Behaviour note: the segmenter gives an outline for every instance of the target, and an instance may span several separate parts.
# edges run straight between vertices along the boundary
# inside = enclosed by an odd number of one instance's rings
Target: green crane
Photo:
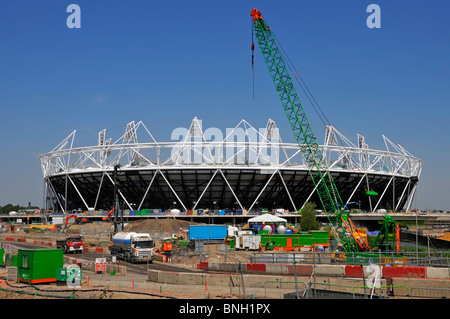
[[[349,219],[348,213],[342,210],[344,205],[326,162],[301,103],[283,58],[279,50],[274,36],[271,29],[263,18],[260,11],[253,9],[250,15],[253,19],[253,26],[258,44],[264,58],[295,137],[300,149],[305,163],[308,169],[324,210],[330,222],[335,230],[340,230],[343,234],[339,236],[344,250],[348,252],[352,252],[370,249],[366,241],[360,238],[352,227],[353,225]],[[350,232],[351,236],[349,237],[344,234],[347,228]],[[252,43],[252,50],[255,48]]]

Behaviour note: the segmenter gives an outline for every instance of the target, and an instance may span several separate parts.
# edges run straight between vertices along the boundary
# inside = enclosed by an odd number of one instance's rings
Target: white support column
[[[162,172],[159,169],[158,171],[162,176],[174,194],[185,210],[187,210],[186,206],[184,204],[179,197],[169,182]]]
[[[283,184],[286,191],[295,211],[296,213],[297,211],[297,209],[295,204],[287,187],[287,185],[286,185],[281,173],[279,169],[278,172],[278,173],[281,179],[282,183]]]
[[[300,209],[302,209],[305,205],[310,199],[314,193],[315,192],[316,192],[317,187],[316,185],[310,194],[302,205]],[[323,180],[319,181],[322,182],[322,181]],[[322,207],[321,208],[322,210]]]
[[[265,190],[268,185],[278,170],[274,170],[274,171],[267,182],[266,183],[263,188],[255,199],[254,202],[253,202],[248,210],[248,211],[252,211],[251,210],[258,200],[259,198]]]
[[[224,175],[222,171],[222,170],[219,169],[220,172],[225,181],[226,182],[234,197],[238,203],[242,210],[244,210],[244,209],[238,198],[234,192],[228,181]]]
[[[400,204],[406,191],[410,184],[411,180],[409,179],[403,191],[399,200],[395,209],[398,210],[399,207],[398,207]]]
[[[120,190],[119,188],[118,192],[119,194],[125,202],[130,210],[132,210],[132,207],[131,206]],[[113,185],[114,185],[114,182],[110,175],[106,173],[106,174]]]
[[[156,170],[151,180],[141,201],[137,210],[141,210],[141,207],[148,193],[148,192],[152,185],[154,180],[155,179],[157,174],[158,174],[158,170],[157,172]]]
[[[371,190],[370,189],[369,181],[367,172],[365,175],[366,177],[366,183],[367,191]],[[372,205],[372,199],[370,195],[369,198],[370,211],[373,212]]]
[[[87,211],[89,208],[89,207],[83,197],[79,191],[77,187],[69,175],[66,175],[70,181],[71,183],[74,187],[81,199],[86,207]],[[67,199],[66,200],[67,202]]]
[[[417,188],[418,184],[415,184],[412,191],[410,196],[406,207],[406,211],[409,211],[411,207],[413,201],[415,197],[416,195],[417,197],[416,191],[417,193]]]
[[[49,178],[47,181],[47,182],[50,186],[53,194],[53,196],[55,196],[60,207],[63,212],[64,212],[64,208],[58,197],[56,192]],[[66,199],[65,199],[66,201],[68,200]]]
[[[365,177],[366,177],[367,173],[365,173],[361,178],[358,183],[357,185],[354,189],[352,193],[345,203],[343,204],[346,204],[350,202],[353,196],[358,188]]]
[[[212,177],[207,184],[205,188],[199,198],[197,199],[195,204],[192,209],[194,210],[197,206],[197,205],[200,201],[203,196],[211,183],[218,172],[219,170],[217,169],[214,173]]]
[[[394,177],[395,176],[392,176],[388,183],[383,191],[383,192],[374,208],[374,211],[376,211],[381,201],[384,196],[384,195],[389,187]]]
[[[96,198],[93,209],[96,210],[97,205],[98,201],[98,200],[102,186],[105,174],[105,172],[103,172],[102,175],[98,191],[96,197]]]

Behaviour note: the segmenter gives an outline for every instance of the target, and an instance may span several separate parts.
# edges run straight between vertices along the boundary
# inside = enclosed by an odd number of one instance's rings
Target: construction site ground
[[[129,267],[126,276],[117,276],[109,274],[98,274],[93,271],[83,269],[81,288],[70,289],[66,286],[59,286],[55,284],[41,284],[34,287],[21,283],[6,281],[0,282],[0,299],[51,299],[70,298],[73,291],[73,297],[79,299],[121,299],[166,298],[200,299],[209,298],[242,298],[242,292],[238,291],[234,292],[227,288],[222,287],[192,286],[181,288],[175,285],[162,285],[158,283],[148,282],[146,274],[136,274]],[[63,238],[67,235],[83,234],[85,247],[92,248],[104,247],[105,254],[109,254],[108,245],[113,224],[109,222],[96,222],[83,224],[72,224],[65,233],[61,230],[40,232],[25,232],[26,226],[22,228],[18,227],[14,233],[8,232],[0,233],[0,241],[7,237],[17,237],[50,242]],[[205,245],[202,253],[188,253],[188,249],[173,252],[171,263],[154,262],[178,267],[180,270],[199,271],[196,267],[199,261],[221,262],[225,261],[248,262],[252,252],[248,251],[225,251],[223,242],[215,244]],[[161,248],[162,238],[169,237],[181,230],[187,230],[190,225],[200,225],[201,223],[190,222],[181,220],[163,218],[165,219],[149,219],[130,222],[125,226],[124,231],[143,232],[150,233],[155,239],[155,249]],[[7,270],[0,270],[0,278],[6,278]],[[83,254],[73,254],[74,258],[83,258]],[[263,289],[258,292],[260,296],[264,295]]]
[[[145,265],[140,265],[140,270],[129,264],[125,275],[116,275],[112,273],[98,273],[93,270],[83,268],[80,287],[70,287],[66,284],[45,284],[29,285],[12,280],[7,281],[8,269],[0,269],[0,299],[117,299],[221,299],[264,298],[283,298],[283,294],[291,291],[283,291],[279,289],[272,291],[267,290],[263,287],[257,288],[253,287],[244,291],[239,287],[228,287],[201,285],[180,285],[149,281]],[[86,248],[104,248],[102,253],[98,253],[99,257],[110,257],[108,247],[113,224],[109,222],[96,222],[85,224],[73,224],[64,232],[59,230],[40,232],[28,232],[26,226],[16,228],[15,233],[7,232],[0,233],[0,242],[9,237],[31,239],[38,241],[54,242],[69,235],[82,233]],[[203,272],[203,269],[196,269],[199,261],[217,262],[248,263],[254,251],[232,251],[225,249],[225,243],[217,243],[204,246],[201,252],[184,249],[175,250],[170,263],[155,259],[153,264],[156,268],[173,267],[167,271],[186,272]],[[156,249],[161,247],[162,239],[198,223],[174,219],[161,218],[135,221],[131,222],[125,226],[124,231],[146,232],[155,238]],[[90,257],[92,261],[97,255],[92,253],[69,255],[77,260]],[[13,241],[12,244],[20,244]],[[275,250],[269,253],[277,253]]]

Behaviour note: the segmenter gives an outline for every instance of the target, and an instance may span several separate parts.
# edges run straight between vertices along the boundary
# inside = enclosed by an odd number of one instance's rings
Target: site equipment
[[[56,240],[56,243],[57,249],[63,249],[64,253],[71,253],[69,252],[78,253],[82,253],[83,251],[84,242],[83,241],[83,237],[80,235],[76,236],[70,236],[63,240]]]
[[[71,226],[72,226],[73,222],[72,224],[71,222],[69,226],[69,220],[73,219],[74,218],[76,223],[78,220],[78,216],[76,215],[66,215],[65,220],[65,226],[64,231],[68,231],[66,230]]]
[[[344,205],[319,145],[301,103],[283,58],[271,29],[263,18],[261,12],[253,8],[250,15],[253,19],[253,26],[260,50],[263,56],[295,137],[324,210],[332,227],[335,229],[344,251],[349,252],[370,251],[371,248],[363,236],[359,236],[359,232],[354,226],[350,219],[348,212],[344,210]]]
[[[56,225],[48,224],[33,224],[31,225],[30,226],[30,231],[33,232],[42,232],[46,230],[50,230],[52,232],[56,230],[57,228],[57,226]]]
[[[189,225],[189,241],[198,240],[219,240],[223,241],[228,235],[228,225]]]
[[[172,255],[172,251],[173,249],[174,243],[172,238],[167,238],[163,239],[161,247],[158,250],[158,252],[165,255],[169,257]]]
[[[282,234],[284,235],[276,234],[269,234],[264,231],[260,231],[259,235],[261,239],[261,247],[266,250],[268,246],[270,249],[281,250],[302,250],[323,249],[330,246],[330,240],[328,231],[317,231],[299,232],[296,234]]]
[[[253,231],[240,231],[235,239],[235,244],[234,248],[237,250],[261,250],[261,236],[259,235],[253,235]]]
[[[186,236],[186,232],[184,230],[180,229],[176,234],[172,234],[172,236],[170,237],[163,238],[162,241],[161,247],[157,249],[157,253],[158,252],[165,255],[169,258],[172,254],[172,252],[176,251],[182,248],[183,247],[187,247],[189,243],[189,242]]]
[[[398,253],[400,249],[399,245],[400,243],[400,233],[399,224],[395,222],[391,216],[385,214],[383,221],[382,226],[378,234],[375,238],[371,244],[371,246],[374,250],[376,248],[382,251],[391,251],[395,250]]]
[[[17,257],[18,277],[19,281],[33,284],[38,283],[56,282],[57,270],[63,268],[64,260],[63,250],[59,249],[49,249],[46,248],[42,249],[19,249]]]
[[[112,238],[112,244],[109,248],[111,255],[115,255],[120,259],[131,262],[140,262],[144,261],[153,262],[154,258],[154,242],[149,233],[124,232],[120,232],[115,234]]]

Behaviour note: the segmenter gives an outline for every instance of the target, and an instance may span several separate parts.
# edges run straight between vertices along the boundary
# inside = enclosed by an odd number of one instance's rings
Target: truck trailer
[[[198,240],[225,240],[228,234],[228,225],[189,225],[189,241]]]
[[[117,232],[112,238],[112,243],[109,248],[112,255],[116,257],[125,261],[132,262],[140,262],[147,261],[151,263],[154,259],[154,241],[148,233],[124,232]]]

